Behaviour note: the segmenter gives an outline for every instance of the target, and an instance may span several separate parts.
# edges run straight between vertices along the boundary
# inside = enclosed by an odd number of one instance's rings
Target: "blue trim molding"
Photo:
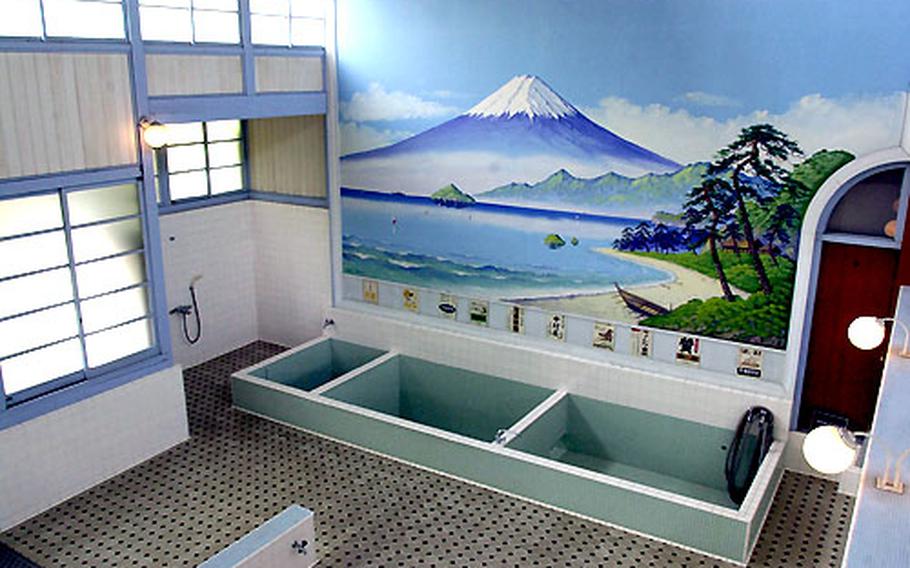
[[[249,192],[250,198],[254,200],[317,208],[328,209],[329,203],[326,198],[283,194],[271,192],[266,192],[254,190]]]
[[[151,97],[149,101],[149,111],[151,116],[164,123],[173,122],[190,122],[235,119],[249,119],[326,114],[326,92],[285,93],[273,93],[250,96],[241,94],[235,95],[210,95]]]

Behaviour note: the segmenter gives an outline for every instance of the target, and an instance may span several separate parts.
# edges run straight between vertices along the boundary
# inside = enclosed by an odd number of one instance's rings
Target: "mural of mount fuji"
[[[598,0],[557,3],[538,0],[463,1],[425,0],[417,5],[405,0],[339,0],[339,97],[343,154],[341,158],[343,271],[346,275],[416,286],[464,297],[489,300],[772,347],[786,347],[801,218],[816,191],[832,173],[856,156],[896,144],[901,136],[903,60],[861,42],[830,43],[812,36],[855,38],[859,29],[876,30],[883,24],[873,8],[851,4],[829,9],[849,13],[825,19],[802,3],[754,3],[732,0],[720,11],[711,3],[695,3],[668,20],[664,4]],[[803,34],[782,34],[766,45],[743,41],[744,30],[770,31],[782,22],[801,27]],[[906,33],[874,34],[894,39],[893,54],[910,51]],[[825,65],[837,61],[837,73]]]
[[[680,165],[651,151],[622,138],[593,122],[549,87],[541,78],[522,74],[513,78],[465,113],[416,135],[391,145],[343,157],[342,182],[344,187],[425,195],[452,181],[471,194],[513,182],[537,181],[561,169],[567,169],[582,177],[595,176],[608,172],[635,177],[650,173],[665,173],[678,170]]]

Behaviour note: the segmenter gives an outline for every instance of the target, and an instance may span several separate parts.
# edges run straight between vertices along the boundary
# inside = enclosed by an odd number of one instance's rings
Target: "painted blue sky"
[[[906,88],[910,73],[910,36],[907,32],[910,4],[907,0],[684,0],[338,0],[339,24],[340,97],[343,103],[361,92],[406,94],[430,105],[418,116],[344,116],[350,122],[378,125],[392,138],[418,131],[468,109],[516,74],[535,74],[545,79],[562,96],[597,120],[597,108],[606,97],[643,108],[656,104],[668,112],[684,113],[695,120],[703,118],[723,123],[762,110],[774,115],[791,112],[803,97],[818,96],[821,103],[891,95]]]

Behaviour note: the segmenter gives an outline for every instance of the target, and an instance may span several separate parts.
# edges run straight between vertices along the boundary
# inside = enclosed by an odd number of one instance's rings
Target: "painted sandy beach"
[[[617,251],[603,247],[594,250],[599,253],[655,268],[672,274],[673,278],[666,282],[627,287],[637,295],[671,309],[687,302],[692,299],[708,299],[717,296],[721,291],[717,280],[690,269],[665,261]],[[536,298],[512,299],[506,300],[555,312],[581,314],[613,321],[637,322],[641,317],[627,307],[616,291],[605,291],[601,293],[574,294]],[[746,299],[750,294],[733,287],[734,294]]]

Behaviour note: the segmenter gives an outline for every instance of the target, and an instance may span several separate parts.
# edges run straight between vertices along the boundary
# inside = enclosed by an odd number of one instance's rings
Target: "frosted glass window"
[[[242,137],[241,124],[240,120],[225,120],[223,121],[214,121],[205,123],[205,127],[208,141],[238,140]]]
[[[324,19],[326,7],[325,0],[291,0],[291,14],[295,17]]]
[[[73,230],[72,235],[74,258],[77,263],[138,249],[142,247],[142,233],[140,220],[137,218],[78,229]]]
[[[148,304],[147,293],[144,286],[110,294],[81,302],[81,309],[83,324],[86,333],[90,333],[148,315]]]
[[[89,367],[97,367],[151,347],[153,341],[149,320],[142,320],[94,334],[86,336],[86,349]]]
[[[0,357],[7,357],[40,346],[46,345],[60,340],[78,336],[78,326],[75,306],[73,303],[5,320],[0,321]]]
[[[70,225],[74,226],[114,218],[139,214],[139,196],[135,183],[102,188],[67,193]]]
[[[252,42],[257,44],[295,46],[307,45],[320,46],[325,44],[325,3],[321,0],[250,0]]]
[[[309,18],[293,18],[291,24],[291,45],[325,45],[325,27],[324,20]]]
[[[110,39],[125,39],[124,17],[122,4],[121,0],[43,0],[46,36]]]
[[[39,231],[63,227],[63,222],[58,193],[13,199],[0,200],[0,238]]]
[[[242,168],[238,166],[239,167],[223,168],[210,171],[211,187],[212,194],[218,194],[242,189],[243,185]]]
[[[194,40],[198,42],[239,44],[239,17],[237,13],[230,13],[204,10],[195,10],[193,14],[194,29],[195,35]]]
[[[61,188],[52,193],[0,200],[0,365],[3,369],[5,386],[14,404],[45,393],[48,389],[32,389],[55,379],[65,378],[67,384],[87,378],[87,361],[90,357],[97,365],[149,348],[154,340],[148,324],[151,317],[147,287],[139,185],[134,181],[106,186],[80,189]],[[122,331],[123,337],[101,336],[107,328]],[[81,338],[94,337],[91,355]],[[127,323],[141,318],[140,327]]]
[[[73,300],[74,296],[70,271],[67,267],[33,275],[7,280],[0,281],[0,319],[33,310]]]
[[[0,5],[0,36],[29,37],[63,37],[105,39],[125,39],[124,17],[122,0],[43,0],[43,13],[44,19],[42,23],[42,0],[1,0]]]
[[[240,165],[242,153],[241,150],[241,145],[239,141],[233,142],[222,142],[208,145],[209,161],[210,168],[217,168],[225,166]]]
[[[2,8],[0,8],[0,36],[27,37],[41,37],[43,34],[41,18],[41,10],[39,0],[3,0]]]
[[[83,369],[83,359],[81,346],[78,338],[41,349],[20,356],[0,361],[3,368],[3,375],[4,387],[7,394],[12,394],[43,383],[56,378],[78,372]]]
[[[254,44],[269,45],[290,45],[290,22],[289,17],[253,14],[251,17],[251,39]]]
[[[204,169],[206,165],[205,147],[202,143],[197,145],[179,146],[172,146],[167,148],[168,171],[174,173]]]
[[[68,257],[64,232],[62,230],[26,237],[21,237],[0,241],[0,278],[23,274],[49,268],[68,264]]]
[[[268,14],[289,15],[290,5],[287,0],[250,0],[250,9],[253,14]]]
[[[169,177],[170,196],[173,201],[196,197],[205,197],[208,193],[208,179],[205,171],[192,172],[177,174],[171,174]]]
[[[143,40],[178,42],[186,42],[238,44],[240,40],[239,8],[237,0],[140,0],[140,32]]]
[[[200,121],[193,123],[175,123],[167,125],[167,134],[168,144],[175,145],[179,144],[200,143],[204,141],[203,125]]]
[[[178,125],[175,136],[170,136],[169,145],[164,149],[168,176],[169,195],[172,202],[192,198],[199,198],[243,189],[243,160],[242,123],[236,119],[201,123],[190,123]]]
[[[125,288],[143,282],[145,278],[144,254],[139,253],[78,265],[76,269],[76,279],[81,298],[86,298],[114,290]]]

